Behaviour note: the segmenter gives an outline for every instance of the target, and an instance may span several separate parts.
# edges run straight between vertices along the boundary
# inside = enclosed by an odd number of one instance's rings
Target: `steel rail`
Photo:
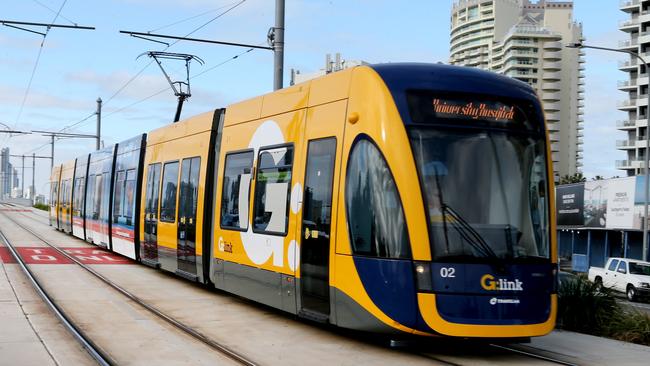
[[[250,366],[258,366],[258,364],[226,346],[213,340],[204,334],[181,322],[146,302],[83,263],[73,256],[62,250],[45,239],[39,234],[10,217],[6,212],[2,214],[15,224],[58,252],[90,273],[115,290],[157,316],[178,329],[205,344],[211,348],[225,355],[235,361],[243,365]],[[18,213],[28,217],[19,211]]]
[[[105,353],[85,335],[83,331],[74,325],[62,309],[57,306],[29,269],[20,255],[9,241],[0,229],[0,238],[8,249],[27,277],[38,294],[62,324],[73,336],[99,365],[109,366],[118,364],[112,358]]]
[[[565,361],[534,353],[502,345],[494,344],[489,344],[489,346],[503,350],[518,354],[529,357],[554,363],[567,366],[578,366],[577,364]]]

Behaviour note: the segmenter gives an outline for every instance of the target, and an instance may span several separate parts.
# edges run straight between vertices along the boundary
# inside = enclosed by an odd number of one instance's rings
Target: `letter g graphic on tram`
[[[495,281],[493,276],[489,274],[485,274],[485,275],[481,277],[480,283],[482,288],[489,291],[495,291],[497,288],[497,282]]]

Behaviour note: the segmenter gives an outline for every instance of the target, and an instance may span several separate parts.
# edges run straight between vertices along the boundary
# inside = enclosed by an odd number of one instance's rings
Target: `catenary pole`
[[[101,146],[101,119],[102,99],[98,97],[97,102],[97,112],[96,110],[97,119],[96,136],[97,134],[96,141],[96,150],[100,150]]]
[[[274,54],[274,90],[283,89],[284,57],[284,42],[285,20],[285,0],[276,0],[275,26],[273,34],[274,34],[273,44]]]

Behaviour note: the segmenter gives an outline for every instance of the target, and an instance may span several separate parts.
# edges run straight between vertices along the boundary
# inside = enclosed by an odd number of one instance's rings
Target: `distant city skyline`
[[[266,0],[230,1],[196,0],[179,2],[168,0],[116,0],[94,3],[70,0],[65,3],[55,23],[96,26],[96,31],[50,30],[41,50],[42,36],[0,26],[0,117],[0,121],[18,130],[57,130],[90,117],[70,131],[81,133],[94,133],[95,100],[100,96],[104,101],[102,132],[105,144],[112,144],[171,122],[177,102],[159,69],[146,57],[136,58],[148,50],[162,50],[166,46],[120,35],[118,30],[151,31],[168,34],[185,35],[196,29],[194,37],[265,45],[268,28],[273,26],[274,2]],[[284,86],[289,85],[291,67],[307,73],[322,68],[325,54],[340,52],[348,59],[375,63],[408,61],[423,62],[447,62],[449,58],[449,31],[452,0],[410,0],[407,6],[390,1],[287,0],[285,68]],[[192,74],[205,73],[193,79],[191,97],[184,108],[183,118],[272,90],[272,52],[181,42],[170,47],[169,51],[195,54],[206,60],[206,66],[192,65]],[[626,117],[616,109],[616,102],[625,99],[624,94],[617,91],[617,82],[626,78],[618,69],[618,62],[624,57],[596,51],[587,51],[586,66],[584,173],[587,177],[622,175],[615,169],[614,161],[625,157],[616,149],[615,140],[623,138],[616,129],[616,121]],[[597,7],[586,0],[576,0],[574,18],[582,22],[588,43],[614,47],[626,37],[618,28],[618,21],[626,19],[615,1],[600,2]],[[51,23],[63,0],[40,0],[36,1],[4,2],[2,19]],[[39,154],[49,155],[48,138],[36,135],[0,137],[0,147],[10,147],[12,154],[30,153],[36,147]],[[55,164],[94,150],[94,141],[65,139],[56,142]],[[36,191],[40,193],[48,193],[49,161],[37,161]],[[181,64],[169,65],[176,76],[182,69]],[[200,27],[223,12],[227,12],[204,27]],[[32,175],[26,172],[27,183]]]

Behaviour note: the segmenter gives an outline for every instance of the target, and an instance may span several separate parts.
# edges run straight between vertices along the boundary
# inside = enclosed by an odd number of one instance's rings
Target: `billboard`
[[[577,184],[557,186],[556,191],[557,224],[560,226],[584,226],[584,218],[583,214],[584,208],[584,184],[581,183]]]
[[[598,227],[602,228],[606,227],[607,216],[608,180],[599,180],[597,181],[589,181],[584,183],[584,208],[583,212],[584,216],[584,226],[591,227]]]
[[[614,229],[632,229],[636,227],[634,217],[635,195],[636,177],[628,177],[619,179],[612,179],[608,181],[606,211],[606,227]]]

